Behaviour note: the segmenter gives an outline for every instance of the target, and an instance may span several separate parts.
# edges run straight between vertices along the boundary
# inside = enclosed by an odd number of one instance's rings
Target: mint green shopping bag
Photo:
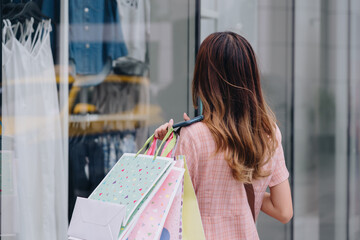
[[[173,130],[169,129],[168,133],[153,156],[145,155],[140,153],[155,140],[153,135],[146,141],[144,145],[137,154],[126,153],[122,156],[89,197],[90,199],[120,204],[126,206],[126,215],[121,227],[119,225],[119,239],[126,235],[127,232],[130,231],[137,219],[148,203],[148,199],[152,198],[167,176],[174,165],[173,159],[160,156],[158,156],[160,150],[166,139],[171,134]]]

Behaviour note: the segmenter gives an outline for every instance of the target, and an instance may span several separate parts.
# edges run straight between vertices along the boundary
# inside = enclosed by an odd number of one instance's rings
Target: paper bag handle
[[[161,153],[161,156],[166,157],[170,157],[171,155],[171,151],[175,148],[176,142],[176,135],[174,131],[170,136],[165,145]]]
[[[154,161],[158,155],[161,148],[165,142],[174,131],[173,127],[169,128],[167,133],[166,134],[159,147],[155,153],[154,156]],[[139,150],[135,156],[136,158],[150,143],[152,144],[155,139],[155,134],[154,134],[148,138],[143,147]],[[172,139],[175,139],[175,143],[168,144],[171,146],[175,146],[176,140],[177,139],[173,137]],[[171,150],[167,151],[170,152]]]

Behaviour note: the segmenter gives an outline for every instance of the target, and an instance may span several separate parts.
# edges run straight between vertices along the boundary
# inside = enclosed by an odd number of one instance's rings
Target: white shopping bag
[[[125,219],[126,209],[124,205],[117,204],[95,200],[77,197],[75,206],[70,224],[68,231],[69,236],[77,239],[96,240],[100,239],[105,240],[117,240],[121,225]]]

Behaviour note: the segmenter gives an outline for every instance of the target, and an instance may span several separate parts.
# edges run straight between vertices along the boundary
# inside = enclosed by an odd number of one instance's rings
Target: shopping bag
[[[129,239],[145,239],[150,240],[155,239],[159,239],[161,233],[168,214],[173,205],[173,201],[179,190],[182,190],[182,182],[184,170],[183,168],[173,168],[156,194],[150,201],[146,208],[141,214],[140,218],[138,219],[135,227],[129,233],[125,235],[125,238]],[[162,151],[161,156],[171,156],[172,149],[174,148],[176,141],[176,136],[171,128],[168,132],[163,141],[166,139],[166,143]],[[157,150],[157,139],[153,138],[148,149],[144,154],[153,155],[157,155],[162,145]]]
[[[180,155],[176,157],[176,161],[175,166],[185,169],[183,181],[182,183],[183,185],[182,191],[183,195],[177,195],[170,209],[170,211],[166,220],[164,226],[160,240],[168,240],[183,239],[187,240],[197,239],[202,240],[206,238],[204,232],[199,208],[196,196],[189,173],[186,163],[186,156]],[[172,135],[176,139],[175,133],[170,135],[168,142],[167,141],[162,154],[170,155],[175,149],[176,143],[174,143],[174,140],[170,140]],[[150,148],[149,154],[153,153],[154,148]],[[170,146],[167,149],[166,146]]]
[[[93,240],[103,239],[104,240],[115,240],[117,239],[121,224],[123,221],[125,216],[126,210],[124,205],[117,204],[99,201],[83,198],[78,197],[76,202],[68,232],[70,236],[82,239]]]
[[[124,154],[104,179],[98,186],[90,196],[88,200],[97,200],[96,202],[116,203],[119,206],[125,206],[125,212],[124,217],[117,227],[117,235],[121,239],[126,232],[126,226],[132,226],[137,219],[137,215],[141,213],[146,205],[149,198],[152,198],[168,175],[174,163],[172,159],[158,157],[155,159],[151,156],[139,155],[135,157],[135,154]],[[89,225],[85,226],[82,222],[77,221],[77,223],[74,228],[69,228],[69,236],[78,237],[81,235],[74,235],[72,229],[81,229],[78,231],[89,232]],[[75,214],[71,221],[75,223],[77,214]],[[93,211],[96,211],[97,206],[93,205]],[[105,237],[101,239],[113,239]]]
[[[183,181],[183,187],[181,192],[178,191],[178,195],[176,195],[165,222],[160,239],[161,240],[168,240],[183,239],[188,240],[197,239],[201,240],[205,238],[201,217],[196,196],[186,163],[186,159],[184,155],[180,155],[176,157],[176,161],[175,166],[186,169],[185,170]],[[176,145],[176,143],[170,138],[173,137],[176,141],[176,136],[173,132],[167,141],[162,153],[170,156]],[[156,147],[156,142],[153,142],[153,144],[149,149],[148,154],[153,154]]]
[[[205,236],[202,223],[201,217],[197,200],[195,192],[192,183],[186,163],[186,159],[185,156],[178,156],[179,159],[183,158],[184,160],[185,173],[184,174],[184,189],[183,198],[182,221],[182,238],[185,240],[190,240],[194,239],[201,240],[205,240]]]
[[[182,238],[182,225],[181,218],[183,199],[183,178],[182,181],[181,186],[178,190],[176,194],[168,215],[165,222],[162,233],[160,237],[160,240],[177,240]],[[184,169],[184,167],[183,160],[177,157],[176,160],[175,167],[178,167]]]
[[[169,174],[160,188],[142,213],[135,226],[129,235],[128,240],[143,239],[159,239],[161,233],[166,219],[176,195],[176,194],[181,187],[182,179],[183,179],[184,169],[174,167]]]
[[[119,160],[89,197],[90,199],[121,204],[126,206],[126,213],[125,224],[127,224],[132,215],[137,211],[138,206],[144,199],[146,195],[153,191],[153,186],[157,185],[161,179],[165,180],[166,175],[164,175],[170,171],[167,171],[174,161],[172,159],[159,157],[155,159],[151,156],[130,154],[126,152]]]
[[[154,135],[147,140],[142,149],[136,154],[127,153],[122,156],[89,197],[89,200],[94,200],[102,202],[118,204],[118,206],[125,206],[125,214],[121,223],[119,223],[116,234],[119,239],[123,239],[126,234],[128,234],[135,225],[141,213],[146,207],[149,202],[158,191],[169,174],[174,164],[173,158],[157,157],[159,150],[152,156],[145,155],[139,153],[154,139]],[[77,224],[75,228],[71,228],[71,230],[88,231],[84,224]],[[72,231],[68,232],[71,237],[77,237],[71,235]],[[161,146],[164,144],[165,140],[163,140]],[[92,208],[97,208],[94,204]],[[167,137],[172,133],[170,131]],[[81,201],[84,206],[83,201]]]

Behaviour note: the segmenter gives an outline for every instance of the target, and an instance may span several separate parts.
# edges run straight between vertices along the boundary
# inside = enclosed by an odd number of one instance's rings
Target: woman
[[[283,223],[287,223],[293,216],[291,193],[288,180],[289,174],[285,164],[280,132],[274,116],[264,100],[260,84],[260,76],[253,49],[246,39],[232,32],[221,32],[212,34],[205,39],[201,45],[197,56],[192,87],[193,102],[196,109],[198,97],[202,100],[204,120],[181,129],[180,136],[175,155],[186,155],[189,171],[197,197],[205,233],[207,239],[259,239],[250,207],[248,202],[244,184],[249,183],[253,185],[255,196],[255,202],[254,206],[256,219],[260,210]],[[167,132],[167,128],[173,124],[172,120],[155,130],[155,137],[162,139]],[[188,120],[188,116],[184,113],[184,119]],[[271,193],[265,192],[268,186]]]

